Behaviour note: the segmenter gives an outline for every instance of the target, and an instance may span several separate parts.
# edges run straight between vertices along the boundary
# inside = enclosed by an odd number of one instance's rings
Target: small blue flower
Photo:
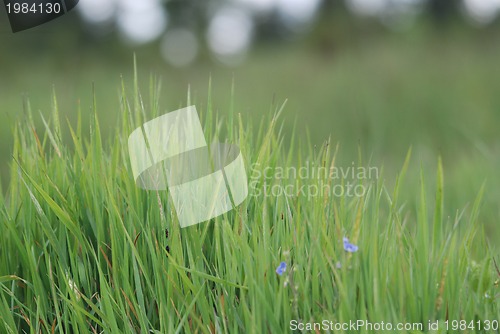
[[[281,276],[285,272],[287,267],[286,262],[281,262],[279,266],[276,269],[276,273]]]
[[[351,253],[359,251],[358,250],[358,246],[354,245],[355,244],[350,243],[347,237],[344,237],[343,240],[344,250]]]

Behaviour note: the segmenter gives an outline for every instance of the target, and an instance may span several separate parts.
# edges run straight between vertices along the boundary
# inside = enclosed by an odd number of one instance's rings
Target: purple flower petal
[[[279,266],[276,269],[276,273],[281,276],[286,270],[286,266],[287,268],[286,262],[281,262]]]
[[[354,245],[355,244],[350,243],[347,237],[344,237],[343,239],[344,249],[345,251],[353,253],[358,251],[358,246]]]

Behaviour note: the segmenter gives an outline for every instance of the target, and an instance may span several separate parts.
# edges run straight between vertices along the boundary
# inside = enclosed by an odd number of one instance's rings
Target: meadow
[[[160,102],[164,112],[185,106],[186,90],[190,87],[192,98],[202,107],[206,106],[209,79],[211,83],[212,100],[221,117],[227,117],[233,93],[234,109],[258,125],[270,111],[270,105],[288,100],[282,119],[284,130],[285,144],[298,139],[318,147],[331,137],[331,143],[340,144],[339,158],[343,167],[358,159],[360,149],[364,159],[387,170],[387,182],[393,185],[394,178],[408,149],[413,148],[414,163],[410,164],[409,182],[418,187],[420,165],[430,169],[436,167],[438,155],[442,157],[447,193],[444,206],[451,209],[468,206],[486,181],[481,220],[495,244],[500,235],[498,225],[500,192],[498,131],[500,102],[496,87],[500,86],[498,33],[490,32],[450,31],[440,34],[419,29],[411,33],[357,37],[347,42],[339,41],[337,48],[327,54],[321,49],[322,44],[310,39],[277,45],[262,45],[251,54],[247,63],[237,68],[226,68],[204,60],[186,69],[171,69],[149,48],[137,49],[140,85],[148,89],[150,74],[162,80]],[[1,110],[6,120],[0,124],[1,177],[6,188],[13,141],[13,125],[23,120],[23,101],[30,100],[36,126],[43,128],[40,112],[48,119],[52,106],[51,93],[56,90],[62,121],[76,123],[78,110],[82,112],[83,125],[89,127],[92,99],[91,87],[94,83],[104,137],[113,132],[120,112],[119,99],[121,79],[130,82],[133,76],[130,50],[120,57],[118,52],[103,57],[101,45],[56,58],[50,50],[59,46],[50,44],[35,58],[24,59],[22,51],[17,58],[3,58],[21,66],[3,66],[0,81]],[[62,136],[65,141],[71,139],[69,132],[62,126]],[[414,198],[416,193],[405,193],[406,199]]]
[[[330,58],[294,49],[260,51],[248,65],[238,70],[221,69],[212,75],[205,67],[163,75],[159,65],[151,62],[152,75],[138,73],[131,66],[105,69],[86,59],[88,71],[50,72],[50,64],[38,70],[29,83],[2,86],[3,110],[15,115],[11,132],[2,123],[3,152],[12,157],[4,168],[4,186],[0,200],[1,241],[0,256],[0,333],[135,333],[286,332],[325,320],[338,324],[361,320],[374,324],[413,324],[412,328],[393,330],[399,333],[498,333],[500,283],[498,240],[498,141],[496,134],[499,77],[496,62],[500,49],[489,41],[467,38],[447,43],[397,36],[365,46],[352,46]],[[226,141],[237,144],[242,151],[251,187],[248,199],[234,210],[203,224],[181,229],[167,192],[147,192],[135,186],[126,147],[129,133],[145,121],[171,110],[193,104],[198,107],[208,142]],[[267,189],[325,189],[323,185],[343,185],[353,181],[347,174],[336,177],[265,176],[281,168],[299,168],[310,165],[331,167],[377,167],[377,177],[353,180],[365,190],[359,195],[298,192],[294,197],[263,191]],[[366,326],[338,330],[347,333],[374,333]],[[20,90],[32,92],[24,102]],[[428,325],[438,320],[438,330]]]

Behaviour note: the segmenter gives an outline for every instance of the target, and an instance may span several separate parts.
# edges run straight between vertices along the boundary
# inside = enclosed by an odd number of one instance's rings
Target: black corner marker
[[[66,11],[70,11],[72,9],[78,4],[79,0],[63,0],[63,3],[64,1],[66,7]]]
[[[72,9],[78,4],[79,0],[4,0],[5,6],[13,33],[32,28],[50,21],[63,15],[67,12]]]

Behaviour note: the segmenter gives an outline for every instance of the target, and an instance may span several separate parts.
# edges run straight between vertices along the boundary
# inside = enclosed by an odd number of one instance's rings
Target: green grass
[[[421,162],[409,153],[401,156],[398,176],[384,174],[384,168],[377,180],[361,181],[368,189],[364,197],[330,196],[265,196],[252,193],[240,208],[207,222],[181,230],[167,192],[144,191],[135,186],[128,158],[127,139],[132,130],[147,120],[163,113],[155,83],[145,96],[140,96],[137,79],[130,88],[123,84],[120,90],[120,116],[110,136],[103,136],[98,120],[99,104],[94,100],[90,117],[90,132],[84,129],[81,112],[76,123],[66,122],[59,115],[55,94],[52,114],[42,127],[36,126],[31,108],[26,104],[26,117],[15,127],[13,153],[8,190],[0,199],[1,234],[0,239],[0,333],[175,333],[239,333],[288,333],[290,320],[347,322],[362,319],[375,323],[421,322],[425,325],[431,320],[499,320],[500,277],[493,264],[497,251],[489,246],[479,219],[483,190],[470,197],[471,206],[463,207],[444,207],[447,190],[441,159],[432,170],[424,166],[414,176],[407,175]],[[253,168],[303,166],[308,162],[321,166],[337,166],[338,146],[328,141],[321,146],[283,134],[281,104],[273,105],[268,116],[258,126],[228,106],[225,118],[219,118],[210,100],[196,101],[203,120],[207,141],[226,140],[240,145],[249,175]],[[266,180],[260,178],[257,188],[281,182],[313,187],[330,179],[284,180]],[[356,253],[346,253],[341,242],[344,235],[360,248]],[[282,277],[274,272],[282,260],[289,266]],[[63,128],[70,128],[71,142],[62,140]],[[360,152],[356,165],[369,166]],[[406,178],[420,178],[419,186],[405,182]],[[167,241],[164,231],[167,227],[170,233]]]
[[[212,99],[218,115],[229,118],[229,101],[232,79],[237,84],[234,97],[235,110],[241,113],[246,122],[258,123],[269,114],[269,103],[289,99],[282,116],[284,149],[288,148],[293,127],[297,136],[319,148],[330,135],[333,143],[340,142],[339,164],[349,164],[358,157],[358,145],[362,148],[362,158],[386,169],[387,186],[394,187],[394,178],[409,147],[413,148],[413,160],[405,181],[409,190],[418,188],[420,163],[427,171],[426,180],[432,185],[438,156],[442,157],[446,188],[445,207],[458,208],[470,206],[481,185],[486,182],[479,220],[485,224],[490,242],[500,246],[500,231],[498,227],[500,194],[500,144],[497,127],[500,122],[500,95],[496,92],[500,86],[500,48],[497,42],[500,35],[496,30],[478,33],[424,31],[417,29],[402,33],[381,34],[347,41],[325,40],[335,46],[332,52],[324,52],[320,41],[308,39],[275,45],[259,44],[242,67],[226,68],[203,59],[186,69],[170,69],[157,53],[158,45],[137,49],[143,75],[138,76],[141,86],[148,87],[150,71],[164,78],[160,102],[164,110],[174,110],[185,105],[185,94],[188,84],[200,110],[206,107],[208,77],[212,76]],[[99,48],[65,48],[66,53],[54,56],[57,45],[48,44],[37,58],[21,46],[30,46],[30,34],[14,37],[15,44],[7,46],[9,59],[0,63],[0,114],[5,120],[0,126],[0,174],[5,189],[8,182],[8,167],[12,154],[12,124],[23,119],[23,96],[30,98],[36,128],[44,128],[39,116],[39,110],[48,118],[52,102],[49,96],[55,86],[62,121],[76,125],[78,110],[82,112],[82,128],[89,128],[92,100],[91,83],[95,81],[95,95],[99,105],[99,117],[103,138],[110,138],[120,114],[118,103],[120,74],[128,81],[133,76],[129,50],[122,49],[110,56]],[[411,200],[416,195],[410,191],[401,192],[401,201]],[[72,140],[66,125],[61,128],[63,141]]]

